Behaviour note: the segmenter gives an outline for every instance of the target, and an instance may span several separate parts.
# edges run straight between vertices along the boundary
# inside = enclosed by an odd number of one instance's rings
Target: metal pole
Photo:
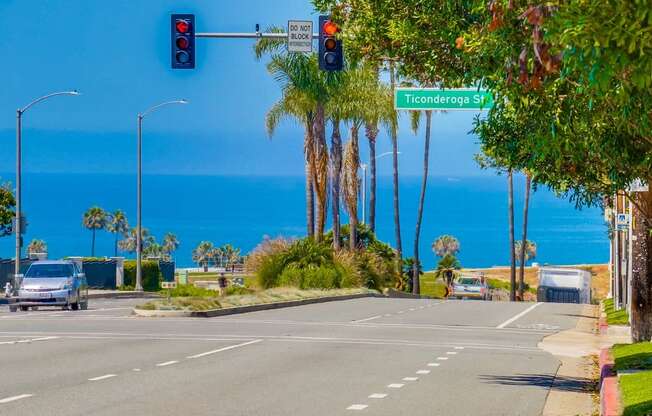
[[[288,36],[288,33],[271,33],[251,32],[235,33],[213,32],[207,32],[205,33],[196,33],[195,36],[197,38],[229,38],[252,39],[263,38],[283,40],[287,40]],[[319,33],[313,33],[313,40],[319,39]]]
[[[366,224],[366,194],[367,172],[367,165],[363,163],[362,167],[363,171],[362,193],[362,224]]]
[[[135,291],[143,291],[142,282],[142,212],[142,121],[143,117],[140,113],[138,116],[138,127],[137,150],[137,216],[136,239],[136,253],[137,257]]]
[[[17,294],[19,284],[17,275],[20,274],[20,269],[22,228],[21,219],[22,213],[21,198],[22,160],[22,110],[18,108],[17,113],[16,144],[16,199],[15,222],[15,227],[14,231],[16,235],[15,254],[15,270],[13,282],[13,290],[14,294]]]

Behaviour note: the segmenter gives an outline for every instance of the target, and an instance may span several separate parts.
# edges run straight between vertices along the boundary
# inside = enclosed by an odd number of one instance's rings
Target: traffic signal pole
[[[203,33],[196,33],[194,37],[201,38],[221,38],[244,39],[266,39],[287,40],[288,36],[288,33],[276,32],[235,32],[231,33],[225,32],[207,32]],[[319,37],[319,33],[313,33],[313,40]]]

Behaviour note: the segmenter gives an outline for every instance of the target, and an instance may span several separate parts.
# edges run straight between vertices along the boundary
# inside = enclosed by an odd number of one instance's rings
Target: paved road
[[[0,415],[280,415],[520,415],[540,415],[552,379],[560,362],[536,346],[544,336],[575,326],[582,309],[577,305],[425,300],[365,298],[215,318],[178,318],[158,319],[131,317],[130,308],[137,300],[93,300],[88,311],[47,311],[8,313],[6,307],[0,308]]]

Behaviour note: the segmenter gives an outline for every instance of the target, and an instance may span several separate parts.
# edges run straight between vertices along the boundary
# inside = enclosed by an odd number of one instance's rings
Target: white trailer
[[[543,302],[572,303],[583,303],[587,304],[591,303],[591,273],[585,270],[569,268],[543,267],[539,269],[539,284],[537,294],[538,301]]]

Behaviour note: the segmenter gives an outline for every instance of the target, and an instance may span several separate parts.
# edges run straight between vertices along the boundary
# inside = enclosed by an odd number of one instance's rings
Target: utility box
[[[568,268],[543,267],[539,269],[539,283],[537,293],[537,301],[542,302],[569,303],[574,303],[591,304],[591,276],[590,272],[584,270]]]

